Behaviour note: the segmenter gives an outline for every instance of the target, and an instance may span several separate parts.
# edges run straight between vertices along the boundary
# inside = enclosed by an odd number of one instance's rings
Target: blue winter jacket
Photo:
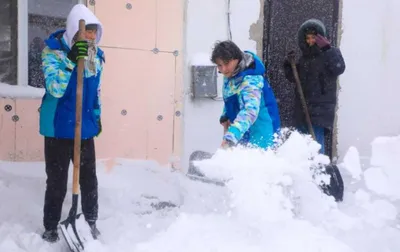
[[[42,52],[42,69],[44,74],[46,91],[42,101],[40,112],[40,132],[43,136],[68,139],[74,139],[77,78],[77,69],[75,64],[66,57],[70,49],[73,37],[78,30],[78,23],[80,18],[84,18],[87,24],[98,24],[98,33],[97,42],[101,37],[101,24],[90,10],[83,8],[71,12],[67,20],[67,29],[58,31],[54,33],[45,41],[46,45]],[[97,55],[95,59],[96,73],[92,74],[85,69],[84,72],[83,93],[82,108],[82,124],[81,139],[88,139],[98,135],[100,132],[100,118],[101,114],[100,91],[100,82],[104,60],[104,52],[99,48],[97,48]]]
[[[231,124],[223,138],[236,144],[248,145],[262,148],[266,148],[273,145],[273,134],[278,131],[280,124],[280,120],[279,113],[275,97],[269,85],[268,81],[264,78],[265,70],[264,64],[261,61],[253,52],[244,51],[252,56],[252,63],[244,70],[233,77],[224,79],[224,87],[223,91],[224,103],[224,110],[222,116],[228,118]]]

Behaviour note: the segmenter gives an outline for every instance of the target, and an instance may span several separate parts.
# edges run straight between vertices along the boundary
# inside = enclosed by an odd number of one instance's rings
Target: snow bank
[[[358,180],[362,179],[361,178],[362,173],[362,169],[360,160],[360,156],[358,151],[354,146],[350,147],[343,160],[344,166],[350,173],[353,179]]]
[[[136,251],[178,251],[305,251],[350,251],[395,251],[400,248],[400,242],[394,240],[400,232],[395,228],[397,209],[390,200],[383,198],[374,198],[372,192],[362,189],[346,193],[346,201],[339,206],[332,198],[322,194],[318,186],[323,178],[312,178],[313,171],[309,167],[317,167],[319,163],[327,163],[326,157],[317,154],[319,146],[308,138],[293,132],[290,138],[275,152],[263,152],[252,150],[237,149],[229,151],[218,151],[211,160],[197,162],[198,168],[208,176],[218,179],[226,180],[229,198],[223,202],[228,208],[222,212],[211,212],[203,215],[187,213],[181,213],[175,222],[166,230],[158,234],[151,240],[136,246]],[[352,148],[348,154],[345,164],[341,164],[342,169],[348,169],[356,180],[361,178],[358,151]]]
[[[400,200],[400,192],[399,188],[400,182],[400,171],[399,167],[400,161],[400,136],[396,137],[377,137],[372,143],[371,167],[366,170],[364,174],[367,187],[376,194],[388,197],[393,200]]]
[[[382,187],[388,183],[371,186],[368,177],[369,169],[380,172],[385,179],[392,181],[386,174],[387,167],[394,167],[382,158],[388,145],[400,144],[400,140],[392,138],[376,140],[373,144],[374,154],[372,160],[381,160],[380,166],[372,166],[364,171],[360,167],[357,149],[350,149],[344,163],[340,165],[342,173],[346,176],[345,202],[338,204],[330,197],[322,193],[318,185],[327,178],[313,175],[318,164],[328,162],[327,157],[316,154],[320,146],[308,137],[293,132],[288,140],[274,152],[240,149],[226,151],[218,150],[212,159],[198,162],[197,167],[211,177],[226,180],[226,186],[222,187],[191,180],[179,173],[150,164],[136,164],[120,160],[114,169],[110,170],[99,164],[100,216],[98,225],[103,235],[101,241],[88,241],[85,252],[147,252],[163,251],[167,252],[250,251],[347,252],[399,251],[400,247],[399,231],[396,226],[397,198],[391,197],[399,191],[394,182],[391,187]],[[35,251],[47,252],[64,251],[66,247],[64,240],[51,246],[40,240],[45,175],[41,163],[30,164],[0,163],[0,194],[4,203],[0,205],[0,251]],[[71,202],[69,193],[63,207],[63,219],[67,215]]]

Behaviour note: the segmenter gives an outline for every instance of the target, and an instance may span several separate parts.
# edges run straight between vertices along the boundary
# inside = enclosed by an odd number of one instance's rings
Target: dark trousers
[[[61,218],[62,206],[67,192],[68,170],[70,162],[73,158],[74,141],[71,139],[61,139],[45,137],[45,163],[47,176],[44,209],[44,226],[46,230],[56,229]],[[96,222],[98,215],[98,184],[96,172],[96,164],[94,138],[82,140],[81,147],[80,181],[81,199],[82,211],[87,222]]]

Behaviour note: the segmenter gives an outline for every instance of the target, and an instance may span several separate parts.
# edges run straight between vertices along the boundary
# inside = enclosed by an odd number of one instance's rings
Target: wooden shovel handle
[[[303,92],[300,80],[295,62],[293,61],[290,62],[293,74],[294,77],[296,82],[297,90],[299,94],[303,109],[305,115],[309,133],[310,133],[314,140],[316,140],[315,132],[314,131],[312,125],[311,120],[307,106]]]
[[[74,148],[74,162],[73,177],[73,194],[79,194],[79,181],[80,173],[81,145],[82,111],[83,82],[84,74],[83,76],[84,68],[84,59],[80,57],[77,61],[77,78],[76,101],[76,113],[75,111],[76,117],[75,125]],[[79,22],[79,31],[78,40],[80,41],[85,40],[85,20],[81,19]]]

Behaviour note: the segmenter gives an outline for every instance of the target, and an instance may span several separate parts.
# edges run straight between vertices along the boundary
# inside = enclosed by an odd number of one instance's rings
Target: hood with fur
[[[309,50],[309,48],[310,48],[306,42],[306,36],[307,32],[311,30],[316,32],[316,33],[321,35],[325,37],[327,36],[327,33],[325,25],[319,20],[315,19],[310,19],[306,21],[300,26],[300,27],[298,31],[298,44],[303,53]]]

